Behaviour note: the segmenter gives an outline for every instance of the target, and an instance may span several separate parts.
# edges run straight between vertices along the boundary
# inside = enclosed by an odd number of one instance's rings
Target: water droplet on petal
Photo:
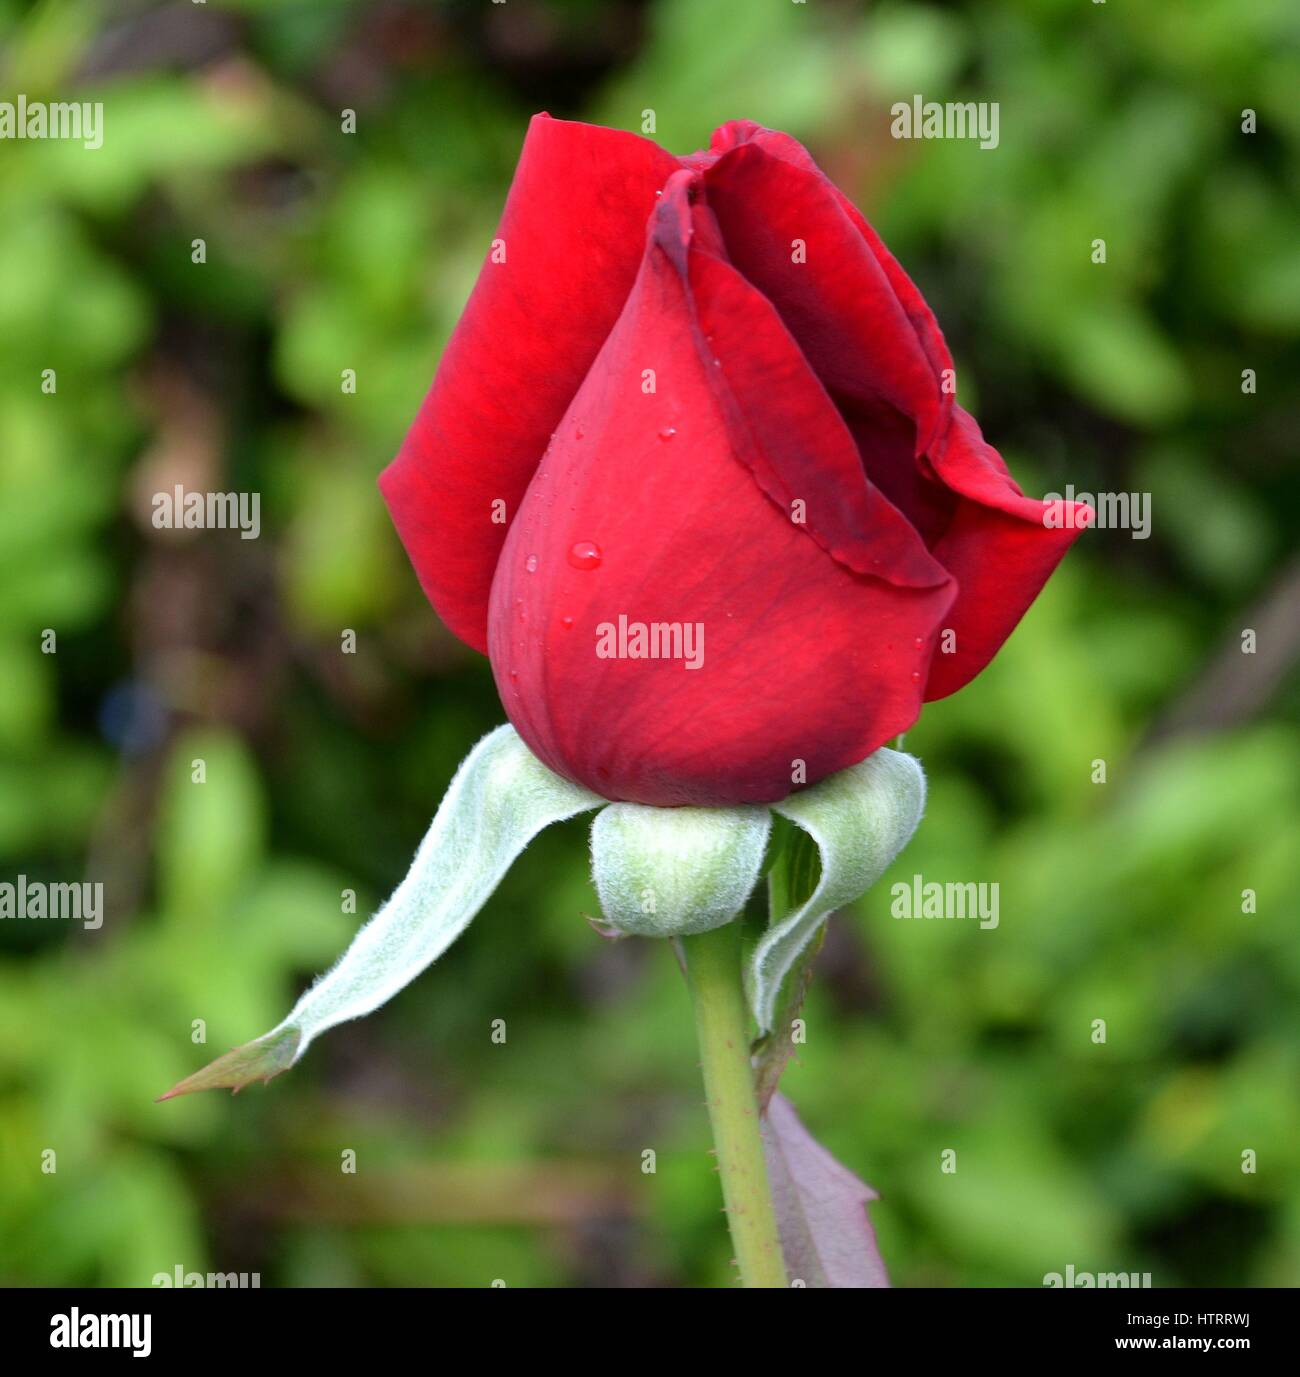
[[[914,645],[915,649],[919,650],[923,649],[925,643],[923,638],[917,637],[914,641]]]
[[[914,683],[919,683],[921,676],[919,671],[912,671],[911,678]]]
[[[560,618],[561,626],[567,630],[572,629],[574,622],[573,616],[565,615]]]
[[[535,553],[527,556],[525,563],[525,568],[528,573],[535,573],[538,566],[538,557]]]
[[[664,428],[659,431],[659,438],[664,441],[671,440],[677,433],[676,428],[670,426]]]
[[[568,553],[568,561],[573,568],[583,571],[590,571],[599,567],[602,561],[602,552],[599,546],[593,542],[584,540],[575,543]]]

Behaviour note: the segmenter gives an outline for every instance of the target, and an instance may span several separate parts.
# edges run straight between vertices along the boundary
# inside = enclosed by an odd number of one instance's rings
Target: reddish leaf
[[[245,1086],[256,1081],[267,1082],[293,1064],[300,1038],[297,1030],[289,1028],[235,1048],[183,1080],[159,1098],[158,1102],[201,1090],[227,1088],[236,1093]]]
[[[762,1124],[767,1164],[787,1271],[792,1283],[812,1288],[884,1288],[890,1284],[865,1207],[878,1195],[813,1139],[784,1095],[773,1095]]]

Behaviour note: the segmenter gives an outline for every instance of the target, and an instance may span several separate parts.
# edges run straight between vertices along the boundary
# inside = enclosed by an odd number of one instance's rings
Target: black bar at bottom
[[[270,1366],[329,1358],[334,1369],[421,1348],[430,1366],[452,1359],[467,1346],[497,1366],[513,1341],[526,1355],[551,1361],[578,1360],[588,1336],[605,1367],[619,1363],[621,1345],[610,1338],[608,1292],[595,1313],[579,1299],[586,1293],[553,1291],[482,1295],[476,1303],[462,1290],[450,1304],[439,1292],[414,1290],[218,1290],[0,1290],[6,1367],[25,1372],[11,1360],[160,1360],[167,1364],[194,1356],[207,1362],[254,1357]],[[780,1340],[787,1321],[789,1339],[815,1363],[827,1331],[808,1329],[809,1322],[841,1324],[863,1366],[898,1348],[910,1355],[978,1360],[1020,1355],[1040,1361],[1109,1355],[1120,1359],[1144,1353],[1284,1355],[1294,1350],[1295,1290],[1045,1290],[890,1290],[865,1293],[845,1309],[817,1310],[815,1302],[792,1297],[789,1310],[746,1312],[743,1299],[715,1300],[704,1322],[720,1352]],[[695,1315],[692,1332],[699,1336],[701,1293],[680,1291],[658,1298],[644,1323],[629,1333],[639,1367],[661,1342],[667,1361],[680,1362],[684,1335],[671,1322],[678,1303]],[[530,1322],[520,1324],[521,1304]]]

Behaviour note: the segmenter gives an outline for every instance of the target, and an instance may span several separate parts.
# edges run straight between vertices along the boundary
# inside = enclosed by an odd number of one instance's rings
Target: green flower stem
[[[749,1051],[748,1021],[741,976],[740,922],[733,921],[710,931],[681,939],[687,966],[687,977],[692,996],[708,1106],[730,1230],[743,1285],[747,1288],[785,1288],[787,1280],[766,1168]]]

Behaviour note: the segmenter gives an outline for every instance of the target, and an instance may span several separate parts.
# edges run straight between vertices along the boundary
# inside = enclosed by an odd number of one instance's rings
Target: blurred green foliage
[[[833,922],[807,1009],[809,1040],[782,1083],[815,1134],[882,1193],[873,1215],[896,1284],[1038,1285],[1048,1270],[1150,1270],[1156,1283],[1300,1285],[1300,912],[1296,515],[1300,14],[1288,0],[747,4],[718,0],[167,4],[0,0],[0,98],[103,100],[105,144],[0,143],[0,876],[104,881],[105,925],[0,924],[0,1281],[141,1284],[173,1268],[261,1271],[264,1285],[725,1285],[730,1281],[685,992],[667,948],[596,937],[581,823],[542,836],[448,957],[378,1016],[334,1033],[270,1090],[154,1106],[152,1097],[217,1052],[271,1026],[400,876],[459,758],[502,715],[485,663],[447,636],[421,598],[373,485],[415,410],[489,241],[527,119],[535,109],[636,129],[653,109],[660,141],[683,153],[733,116],[791,129],[862,205],[931,300],[954,348],[966,400],[1028,490],[1151,491],[1153,536],[1088,532],[989,672],[908,735],[931,776],[931,806],[917,838],[872,896]],[[152,530],[148,495],[176,484],[261,492],[263,538]],[[1001,883],[1000,927],[891,919],[888,884],[914,875]],[[890,139],[889,105],[913,97],[1000,102],[1000,147]],[[1260,629],[1259,654],[1239,653],[1244,627]]]

